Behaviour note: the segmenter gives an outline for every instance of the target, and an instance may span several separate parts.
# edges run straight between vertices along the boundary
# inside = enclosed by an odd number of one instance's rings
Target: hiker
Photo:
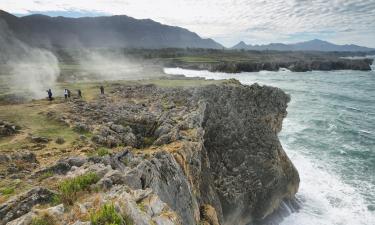
[[[82,93],[80,89],[76,92],[78,93],[78,97],[81,98],[82,98]]]
[[[47,92],[49,101],[50,101],[54,100],[52,98],[52,93],[51,89],[48,89]]]
[[[69,99],[71,98],[71,92],[68,88],[67,90],[67,94]]]
[[[104,87],[102,86],[100,86],[100,90],[102,95],[104,95]]]
[[[68,90],[66,89],[64,89],[64,95],[66,101],[68,97]]]

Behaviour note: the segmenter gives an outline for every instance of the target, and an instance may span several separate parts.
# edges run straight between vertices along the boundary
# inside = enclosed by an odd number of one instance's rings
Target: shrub
[[[90,220],[92,225],[124,225],[124,221],[120,214],[117,213],[113,204],[105,204],[97,211],[90,214]]]
[[[55,225],[56,223],[54,219],[51,215],[47,214],[43,214],[42,216],[39,216],[32,219],[31,225]]]
[[[97,153],[98,156],[102,157],[106,155],[109,155],[110,153],[108,149],[106,148],[99,148],[96,153]]]
[[[99,181],[99,178],[97,174],[91,172],[86,174],[82,175],[63,181],[59,184],[60,198],[61,202],[62,202],[66,205],[72,205],[74,202],[76,198],[78,193],[82,191],[90,191],[90,185],[94,184]]]

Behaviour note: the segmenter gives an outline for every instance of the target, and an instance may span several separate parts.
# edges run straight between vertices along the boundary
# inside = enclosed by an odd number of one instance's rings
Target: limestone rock
[[[0,225],[3,225],[10,221],[15,219],[27,213],[31,210],[34,205],[44,203],[50,202],[55,193],[45,188],[40,187],[36,187],[27,192],[20,195],[12,198],[6,202],[0,205]]]

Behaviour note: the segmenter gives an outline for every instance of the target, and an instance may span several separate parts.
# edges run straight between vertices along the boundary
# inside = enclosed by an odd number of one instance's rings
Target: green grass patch
[[[98,211],[90,213],[90,221],[92,225],[129,225],[124,220],[120,214],[116,212],[115,208],[113,204],[104,204]]]
[[[86,155],[89,156],[96,156],[103,157],[107,155],[110,155],[112,152],[112,150],[108,148],[104,147],[101,147],[92,152],[87,153]]]
[[[12,187],[6,187],[1,189],[0,188],[0,193],[3,195],[10,195],[14,193],[15,191],[16,190]]]
[[[51,171],[46,171],[48,172],[45,172],[39,176],[39,180],[43,180],[53,176],[55,174]]]
[[[96,154],[101,157],[105,156],[110,154],[112,152],[107,148],[102,147],[100,148],[96,151]]]
[[[36,136],[46,137],[53,140],[59,137],[63,138],[65,141],[65,143],[61,145],[56,144],[56,147],[63,148],[70,143],[79,137],[79,134],[75,132],[67,126],[59,122],[47,117],[43,112],[48,106],[48,105],[41,101],[30,104],[10,105],[4,106],[0,106],[0,120],[4,120],[12,122],[16,122],[21,128],[23,132],[31,133]],[[14,142],[10,142],[13,137],[9,137],[0,140],[0,150],[3,149],[11,150],[20,148],[22,145],[29,144],[29,141],[24,139]],[[54,142],[49,144],[55,144]]]
[[[86,174],[85,174],[69,179],[63,181],[59,184],[58,188],[60,193],[59,197],[62,203],[66,205],[72,205],[76,199],[79,193],[83,191],[90,191],[90,187],[91,185],[97,183],[99,180],[99,176],[95,173],[91,172]]]

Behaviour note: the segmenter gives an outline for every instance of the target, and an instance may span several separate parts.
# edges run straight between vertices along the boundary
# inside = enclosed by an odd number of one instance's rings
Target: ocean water
[[[303,203],[300,211],[289,216],[281,223],[285,225],[375,225],[375,71],[365,72],[356,71],[314,72],[294,73],[286,70],[277,72],[270,72],[264,71],[252,73],[229,74],[187,70],[176,68],[166,68],[164,73],[173,74],[183,74],[189,77],[199,76],[214,79],[237,78],[241,83],[248,84],[256,83],[278,87],[291,95],[291,101],[288,106],[288,115],[283,124],[283,129],[279,136],[283,147],[298,170],[301,178],[300,188],[297,197]]]

